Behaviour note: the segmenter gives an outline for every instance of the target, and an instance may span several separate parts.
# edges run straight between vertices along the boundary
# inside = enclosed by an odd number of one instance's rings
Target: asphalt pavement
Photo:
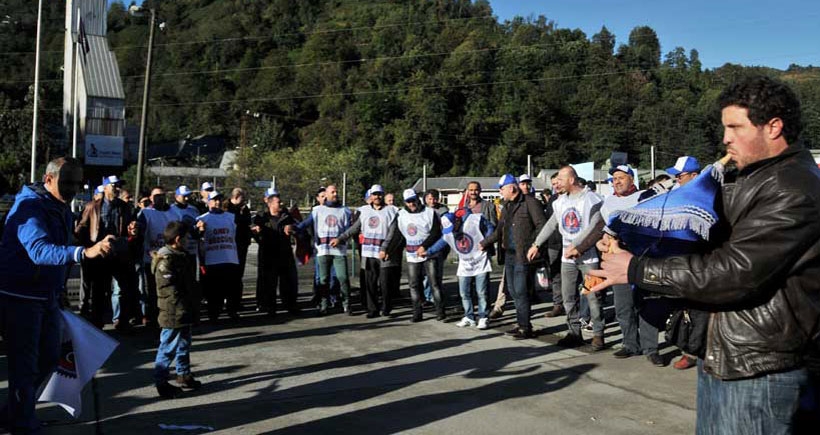
[[[611,355],[621,342],[617,323],[609,323],[606,331],[607,349],[595,353],[588,347],[566,350],[553,345],[565,333],[564,318],[548,319],[542,315],[551,309],[550,294],[541,292],[533,311],[537,338],[517,341],[504,333],[514,325],[514,310],[510,300],[504,316],[484,331],[454,325],[462,315],[452,261],[445,268],[445,288],[449,305],[447,322],[438,322],[432,310],[425,311],[425,321],[412,324],[406,280],[402,280],[402,297],[392,317],[367,319],[358,302],[357,281],[354,285],[354,316],[337,313],[318,318],[309,304],[313,267],[299,267],[301,316],[281,312],[274,318],[254,312],[255,256],[253,247],[246,272],[242,318],[233,324],[225,316],[216,324],[203,324],[195,328],[191,358],[194,374],[205,385],[172,401],[158,398],[151,376],[159,333],[138,328],[133,334],[120,335],[109,327],[105,330],[122,343],[91,384],[85,388],[82,416],[75,421],[54,404],[38,404],[38,417],[47,422],[46,433],[58,434],[259,433],[290,434],[348,433],[371,434],[414,433],[482,434],[589,433],[627,434],[694,433],[696,370],[682,371],[652,366],[643,356],[617,360]],[[0,394],[7,395],[6,356],[0,357]],[[662,354],[669,362],[678,352],[662,345]],[[79,282],[75,276],[68,283],[75,294]],[[497,287],[500,273],[494,272],[491,286]]]

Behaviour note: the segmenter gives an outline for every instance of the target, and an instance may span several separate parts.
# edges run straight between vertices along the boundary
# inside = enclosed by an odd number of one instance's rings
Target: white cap
[[[201,186],[200,190],[205,191],[213,191],[214,189],[214,187],[212,183],[208,182],[203,182],[201,185]]]
[[[378,184],[373,184],[369,190],[370,195],[371,194],[378,193],[384,193],[384,190],[382,186]]]
[[[410,188],[409,189],[405,189],[403,192],[403,198],[405,202],[407,202],[417,198],[417,195],[414,189]]]
[[[277,189],[271,187],[271,188],[266,189],[265,194],[265,198],[267,198],[275,196],[280,196],[280,195]]]
[[[527,174],[521,174],[518,179],[519,183],[526,182],[530,182],[532,181],[531,177]]]

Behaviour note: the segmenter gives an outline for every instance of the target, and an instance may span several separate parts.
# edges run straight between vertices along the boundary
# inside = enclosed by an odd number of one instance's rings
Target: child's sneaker
[[[484,330],[488,328],[488,319],[486,318],[480,318],[477,325],[477,329],[482,330]]]
[[[201,387],[202,383],[194,378],[192,374],[187,374],[185,375],[178,375],[176,379],[177,384],[182,388],[191,389],[195,390]]]
[[[181,388],[174,386],[170,384],[167,381],[162,383],[156,384],[156,388],[159,395],[164,399],[172,399],[180,396],[183,392]]]
[[[463,317],[456,325],[456,326],[461,327],[475,326],[476,322],[466,317]]]

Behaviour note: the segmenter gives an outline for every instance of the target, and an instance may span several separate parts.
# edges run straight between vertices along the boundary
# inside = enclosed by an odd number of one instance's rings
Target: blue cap
[[[186,185],[179,185],[175,191],[176,196],[177,195],[188,196],[193,193]]]
[[[701,168],[696,158],[689,156],[683,156],[678,158],[674,166],[666,169],[666,172],[674,176],[676,176],[681,173],[688,172],[700,172]]]
[[[499,180],[495,187],[500,189],[501,188],[507,185],[512,184],[517,184],[517,180],[513,175],[509,174],[504,174]]]
[[[210,191],[208,195],[208,199],[209,201],[215,199],[224,197],[222,194],[217,191],[213,190],[214,191]]]
[[[632,168],[627,165],[619,165],[615,167],[614,167],[609,170],[609,174],[612,175],[616,172],[620,171],[625,173],[630,176],[634,178],[634,172]]]
[[[275,197],[279,197],[280,195],[277,189],[271,187],[265,190],[265,198]]]
[[[104,186],[102,185],[98,185],[95,190],[95,194],[100,194],[104,193]]]
[[[124,181],[119,179],[116,175],[110,175],[112,176],[108,176],[103,179],[103,186],[106,186],[110,184],[124,184]]]
[[[405,189],[403,192],[403,198],[405,202],[412,201],[412,200],[417,199],[417,195],[414,189],[410,188],[409,189]]]
[[[208,182],[202,182],[200,190],[203,191],[211,191],[215,190],[214,186],[212,183]]]

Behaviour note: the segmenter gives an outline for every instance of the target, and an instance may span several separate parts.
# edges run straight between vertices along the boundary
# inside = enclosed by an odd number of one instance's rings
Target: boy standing
[[[160,343],[155,361],[154,375],[157,391],[162,398],[174,398],[182,392],[182,388],[168,384],[169,368],[172,361],[176,358],[177,383],[184,388],[195,389],[201,387],[201,382],[195,380],[190,371],[190,350],[192,339],[191,325],[193,320],[192,315],[194,278],[190,271],[189,258],[185,250],[189,228],[180,222],[171,220],[166,227],[163,235],[166,244],[153,256],[151,269],[156,279],[157,297],[159,313],[158,322],[161,328]]]

